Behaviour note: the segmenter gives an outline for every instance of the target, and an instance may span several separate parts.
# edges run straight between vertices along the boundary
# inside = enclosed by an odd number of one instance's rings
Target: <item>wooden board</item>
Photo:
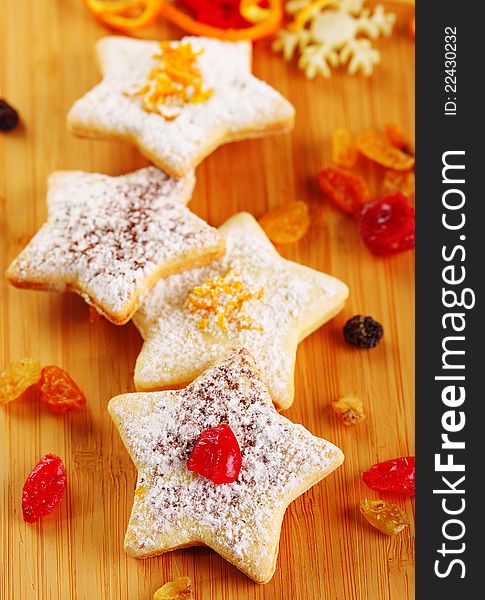
[[[0,280],[0,366],[25,355],[37,357],[45,364],[57,364],[68,370],[89,396],[88,410],[61,418],[40,407],[31,392],[0,412],[1,493],[0,518],[2,542],[0,588],[1,600],[68,599],[148,600],[161,583],[184,574],[194,579],[197,599],[405,600],[413,597],[413,527],[395,540],[378,533],[363,521],[357,508],[360,498],[377,496],[360,481],[359,473],[377,461],[414,453],[413,410],[414,379],[413,252],[391,258],[375,258],[363,246],[354,222],[324,201],[315,184],[315,174],[330,158],[330,133],[339,125],[356,131],[396,120],[410,133],[414,130],[414,46],[408,35],[409,10],[401,9],[398,28],[392,39],[379,42],[383,62],[370,79],[337,73],[329,80],[307,82],[298,70],[272,54],[266,41],[256,47],[253,71],[287,96],[297,107],[296,129],[289,135],[230,145],[218,150],[200,166],[192,209],[215,226],[243,208],[258,216],[268,208],[296,198],[308,201],[313,215],[311,231],[299,244],[281,249],[284,256],[338,276],[350,286],[351,295],[345,311],[299,346],[296,376],[296,402],[285,415],[340,446],[346,455],[344,466],[291,505],[284,520],[277,571],[271,583],[259,587],[207,548],[189,549],[142,562],[126,556],[121,545],[132,502],[135,471],[107,413],[106,404],[113,395],[133,389],[132,372],[142,340],[132,324],[118,328],[106,322],[88,323],[86,305],[76,296],[15,290]],[[129,145],[76,139],[65,130],[65,115],[74,101],[99,80],[92,44],[106,32],[87,15],[80,0],[7,0],[2,3],[0,34],[0,93],[18,107],[24,124],[18,131],[0,137],[0,261],[2,272],[45,219],[46,176],[55,169],[81,169],[120,175],[147,163]],[[56,514],[36,525],[24,525],[19,506],[25,475],[42,455],[51,451],[63,457],[70,477],[67,494]],[[344,344],[341,331],[345,320],[356,313],[371,314],[385,325],[385,341],[374,351],[357,351]],[[329,403],[341,395],[355,392],[364,400],[368,416],[366,424],[345,430],[333,415]],[[177,30],[161,25],[146,36],[179,36]],[[414,503],[396,498],[414,523]]]

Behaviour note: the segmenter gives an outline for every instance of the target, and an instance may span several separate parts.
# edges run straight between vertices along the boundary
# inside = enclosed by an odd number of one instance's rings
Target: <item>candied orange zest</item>
[[[138,29],[151,25],[161,16],[186,32],[195,35],[216,38],[227,41],[256,40],[274,34],[279,28],[283,19],[283,0],[270,0],[267,7],[260,6],[259,0],[242,0],[240,11],[243,17],[254,25],[239,29],[224,29],[201,23],[166,0],[84,0],[85,5],[98,21],[110,28],[128,34],[133,34]]]
[[[194,313],[198,312],[203,314],[198,322],[198,328],[203,331],[207,330],[213,322],[218,329],[224,332],[228,330],[230,326],[235,326],[238,330],[247,329],[262,330],[261,326],[255,323],[251,317],[244,314],[245,304],[251,300],[260,300],[264,294],[264,287],[254,293],[247,289],[237,273],[230,270],[225,274],[208,280],[203,284],[194,288],[187,299],[187,307],[190,312]]]
[[[161,53],[152,57],[161,63],[152,68],[147,77],[147,82],[137,90],[125,94],[133,96],[142,96],[142,107],[148,112],[158,113],[168,121],[175,119],[185,104],[190,103],[202,103],[211,97],[212,90],[203,88],[203,80],[201,72],[197,65],[197,59],[204,51],[194,52],[190,43],[181,43],[174,46],[167,42],[160,43]]]
[[[282,0],[270,0],[269,5],[267,9],[261,9],[267,11],[267,17],[263,20],[259,20],[263,14],[261,11],[255,11],[254,7],[251,3],[247,3],[243,9],[250,22],[255,22],[254,26],[238,29],[223,29],[206,24],[200,23],[189,15],[181,11],[168,2],[164,2],[162,8],[162,16],[186,32],[195,35],[207,37],[212,37],[227,41],[256,40],[274,34],[279,28],[283,19],[283,4]]]
[[[162,13],[162,10],[165,0],[117,0],[113,1],[99,0],[84,0],[85,5],[98,21],[107,26],[115,30],[129,34],[134,30],[148,26],[154,23]]]
[[[146,493],[147,489],[144,485],[137,487],[134,493],[135,493],[136,496],[142,496]]]

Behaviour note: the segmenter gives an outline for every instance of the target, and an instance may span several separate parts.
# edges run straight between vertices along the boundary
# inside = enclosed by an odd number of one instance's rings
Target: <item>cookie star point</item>
[[[281,409],[288,408],[293,402],[294,372],[297,344],[340,311],[348,295],[348,287],[337,279],[326,274],[282,258],[278,253],[257,222],[249,213],[240,213],[231,218],[219,228],[226,240],[226,253],[224,257],[204,268],[167,278],[150,292],[133,319],[145,341],[135,367],[135,385],[138,390],[151,390],[176,387],[191,382],[231,346],[245,346],[254,357],[268,386],[274,402]]]
[[[185,546],[203,544],[212,548],[254,580],[263,584],[270,580],[275,570],[281,524],[287,506],[302,493],[336,469],[343,461],[343,453],[332,444],[309,433],[303,426],[292,423],[277,412],[250,354],[245,349],[233,349],[186,388],[175,391],[134,393],[116,397],[110,401],[108,409],[138,470],[137,486],[133,508],[125,540],[125,550],[138,557],[147,557]],[[223,423],[228,424],[236,437],[242,454],[242,466],[237,480],[232,483],[216,485],[209,480],[187,469],[187,461],[201,432]]]
[[[190,198],[195,179],[192,172],[182,179],[173,179],[155,167],[150,167],[117,177],[79,171],[56,172],[49,178],[47,195],[48,219],[7,270],[7,278],[15,287],[76,292],[108,319],[116,324],[123,324],[130,319],[143,297],[159,278],[186,269],[206,264],[222,255],[225,248],[224,240],[217,231],[191,212],[185,205]]]
[[[230,42],[198,37],[188,37],[168,43],[174,48],[188,43],[197,55],[196,71],[200,73],[204,91],[210,91],[210,97],[201,102],[185,103],[180,109],[180,100],[157,104],[170,111],[176,107],[177,117],[168,120],[156,112],[147,112],[141,96],[129,91],[141,90],[158,64],[155,56],[160,53],[160,42],[112,36],[98,41],[97,52],[103,76],[102,81],[74,103],[68,115],[68,128],[75,134],[87,137],[121,139],[134,143],[145,156],[171,175],[180,177],[196,167],[207,155],[224,143],[291,130],[294,123],[294,107],[269,85],[253,76],[250,71],[251,48],[248,42]]]

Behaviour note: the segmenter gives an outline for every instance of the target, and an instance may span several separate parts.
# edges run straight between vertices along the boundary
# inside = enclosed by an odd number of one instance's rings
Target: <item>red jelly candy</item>
[[[371,489],[381,492],[396,493],[414,497],[415,495],[415,457],[402,457],[376,464],[367,471],[362,473],[362,479]]]
[[[65,468],[61,459],[54,455],[46,454],[34,468],[28,476],[23,488],[22,497],[22,508],[24,521],[28,523],[34,523],[37,519],[49,515],[61,501],[65,490],[66,482]]]
[[[360,231],[365,243],[371,251],[377,254],[393,254],[405,251],[415,247],[415,213],[413,208],[409,205],[405,196],[398,192],[364,206],[358,215]]]
[[[41,377],[37,384],[37,388],[40,400],[48,405],[51,411],[55,413],[60,414],[70,410],[81,409],[86,403],[86,398],[83,393],[68,373],[56,366],[47,366],[42,369]]]
[[[228,424],[221,424],[219,426],[206,430],[201,433],[188,460],[187,466],[190,471],[194,471],[203,476],[209,479],[216,484],[230,483],[235,481],[238,477],[241,468],[242,460],[240,449],[236,437]]]

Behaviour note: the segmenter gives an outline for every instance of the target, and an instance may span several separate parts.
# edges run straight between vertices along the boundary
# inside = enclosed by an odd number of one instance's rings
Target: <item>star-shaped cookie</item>
[[[142,558],[193,545],[208,545],[258,583],[268,582],[275,570],[281,525],[286,508],[295,499],[338,467],[344,459],[342,452],[331,443],[312,435],[301,425],[292,423],[278,413],[250,355],[245,349],[231,351],[184,390],[126,394],[111,399],[108,409],[138,470],[138,477],[133,508],[125,539],[125,549],[129,554]],[[187,468],[187,461],[200,434],[222,424],[229,425],[236,438],[242,457],[241,469],[235,482],[218,485]]]
[[[68,128],[75,134],[86,137],[122,139],[135,144],[143,154],[162,169],[176,177],[184,176],[223,143],[291,130],[294,120],[294,107],[271,87],[251,74],[251,46],[249,42],[234,43],[198,37],[186,37],[179,41],[169,42],[172,47],[189,44],[197,56],[196,70],[201,74],[203,88],[210,96],[203,101],[185,103],[176,118],[170,121],[157,112],[148,112],[144,106],[142,90],[154,68],[159,67],[160,42],[145,41],[116,36],[102,38],[97,44],[97,54],[104,80],[73,104],[68,116]],[[167,109],[173,108],[169,102]]]
[[[191,212],[185,205],[190,198],[195,180],[193,173],[176,180],[153,166],[126,175],[115,177],[78,171],[55,172],[49,177],[47,198],[48,220],[7,270],[7,278],[15,287],[76,292],[114,324],[126,324],[147,292],[159,278],[191,268],[205,265],[224,254],[225,242],[220,233]]]
[[[228,220],[220,229],[226,240],[226,256],[204,268],[193,270],[167,278],[153,287],[133,319],[145,341],[135,367],[135,383],[137,390],[145,391],[176,387],[192,381],[214,362],[228,348],[237,346],[247,348],[257,363],[275,404],[281,409],[287,408],[293,403],[295,358],[298,343],[341,310],[348,295],[348,287],[334,277],[282,258],[277,252],[255,219],[249,213],[239,213]]]

